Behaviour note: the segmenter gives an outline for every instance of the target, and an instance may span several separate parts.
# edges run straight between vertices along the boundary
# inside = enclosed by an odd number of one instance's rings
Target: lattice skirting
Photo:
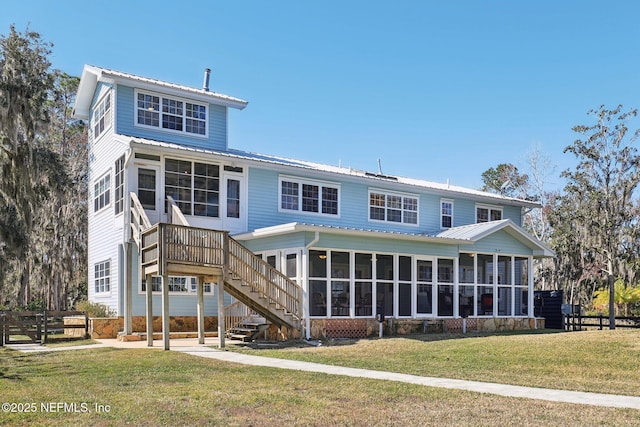
[[[327,319],[325,325],[325,334],[327,338],[364,338],[368,336],[368,327],[366,319],[343,319],[337,320]]]
[[[454,319],[446,319],[444,329],[448,332],[462,332],[463,328],[463,319],[459,318]],[[466,325],[466,330],[477,330],[477,319],[473,318],[467,318]]]

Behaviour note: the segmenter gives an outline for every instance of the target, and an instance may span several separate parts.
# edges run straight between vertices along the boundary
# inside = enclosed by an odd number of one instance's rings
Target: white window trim
[[[419,227],[420,219],[420,196],[417,194],[397,192],[369,187],[367,199],[367,211],[368,221],[370,222],[382,224],[390,224],[414,227]],[[383,194],[385,195],[385,205],[387,196],[398,196],[403,198],[402,202],[403,206],[401,210],[402,214],[402,221],[398,222],[390,221],[386,219],[385,220],[371,219],[371,206],[370,202],[372,193]],[[416,223],[412,223],[404,222],[404,198],[411,198],[416,200]],[[385,206],[385,218],[387,218],[386,210],[388,206]]]
[[[500,211],[501,215],[501,219],[504,219],[504,215],[503,208],[502,206],[483,204],[476,204],[474,210],[475,223],[478,223],[478,217],[477,212],[479,207],[480,208],[488,209],[488,222],[491,222],[491,211]]]
[[[93,140],[96,140],[106,133],[111,126],[113,122],[112,117],[113,103],[111,99],[111,92],[107,90],[107,93],[95,104],[93,108],[91,121],[90,128]],[[96,134],[95,129],[96,123],[102,119],[103,117],[105,121],[105,125],[103,130]],[[107,110],[105,109],[101,115],[97,115],[101,108],[104,109],[104,106],[107,100],[109,100],[109,109]]]
[[[105,260],[99,261],[93,264],[94,273],[93,276],[93,292],[95,296],[100,297],[105,297],[111,295],[112,283],[112,271],[113,271],[111,259],[110,258]],[[97,291],[95,287],[95,283],[98,278],[95,273],[95,267],[101,264],[106,264],[104,263],[108,263],[109,267],[109,275],[101,276],[100,279],[108,279],[109,289],[108,291]]]
[[[308,215],[311,216],[319,216],[327,218],[340,218],[341,214],[341,199],[342,193],[340,183],[318,180],[307,179],[285,175],[280,175],[278,181],[278,212],[282,213]],[[319,186],[318,212],[302,211],[302,186],[303,184]],[[298,209],[295,210],[282,208],[282,185],[283,181],[296,183],[299,185],[298,198]],[[322,212],[322,188],[332,188],[338,190],[337,205],[337,214],[325,213]]]
[[[95,214],[105,211],[109,206],[110,208],[113,198],[111,192],[112,181],[111,178],[111,169],[107,172],[94,181],[93,186],[93,193],[92,202],[93,200],[92,212]],[[104,192],[100,193],[100,195],[105,194],[103,193],[109,192],[109,202],[104,205],[96,210],[95,207],[95,201],[98,196],[100,196],[96,194],[96,185],[107,178],[109,179],[109,184]]]
[[[452,228],[454,227],[453,223],[454,213],[454,200],[450,199],[441,199],[440,202],[439,208],[440,228],[443,229],[447,229]],[[451,205],[451,226],[446,228],[443,224],[443,217],[445,216],[442,211],[442,207],[443,203],[450,203]]]
[[[134,126],[155,131],[164,132],[172,134],[192,137],[204,139],[208,139],[209,135],[210,122],[209,118],[210,110],[209,104],[189,99],[164,94],[152,91],[135,89],[134,94],[133,106],[134,108]],[[160,107],[159,116],[159,126],[157,127],[138,123],[138,94],[150,95],[159,97],[159,103]],[[183,103],[183,131],[162,128],[162,100],[167,99],[175,101],[179,101]],[[205,107],[205,132],[203,135],[186,131],[186,103],[192,104]]]
[[[124,183],[125,177],[125,166],[126,156],[124,155],[117,159],[114,163],[114,192],[113,196],[114,202],[114,212],[116,216],[124,214],[124,208],[125,200],[124,195],[125,187]],[[119,162],[121,162],[122,169],[119,171],[117,167]],[[120,176],[120,180],[119,187],[117,181],[119,174]],[[118,188],[120,188],[120,197],[118,200]],[[118,205],[120,206],[120,212],[117,211]]]

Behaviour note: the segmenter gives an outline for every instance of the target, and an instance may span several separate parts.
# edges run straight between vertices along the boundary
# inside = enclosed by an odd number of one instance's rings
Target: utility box
[[[564,329],[563,314],[563,290],[554,290],[552,291],[534,291],[534,315],[537,317],[541,317],[545,318],[545,329]]]

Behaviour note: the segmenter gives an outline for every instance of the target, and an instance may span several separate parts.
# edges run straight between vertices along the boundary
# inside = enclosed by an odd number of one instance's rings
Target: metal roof
[[[141,146],[153,146],[176,150],[181,150],[232,158],[269,163],[284,166],[300,168],[333,174],[337,174],[379,182],[394,186],[399,185],[405,187],[403,191],[411,191],[406,187],[413,187],[434,192],[451,197],[456,194],[464,195],[480,202],[515,206],[527,208],[541,207],[538,203],[467,188],[429,181],[396,176],[381,175],[355,169],[329,165],[277,156],[232,149],[226,151],[187,147],[181,145],[134,137],[130,137],[130,141]]]

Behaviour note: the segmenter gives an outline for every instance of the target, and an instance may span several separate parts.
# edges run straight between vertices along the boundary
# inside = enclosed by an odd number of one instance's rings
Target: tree
[[[9,36],[0,40],[0,215],[0,305],[20,306],[39,305],[56,310],[65,309],[77,296],[78,290],[86,286],[87,154],[85,124],[71,119],[71,110],[79,79],[49,68],[50,44],[42,41],[37,33],[28,31],[20,35],[12,25]]]
[[[618,279],[615,283],[614,300],[616,315],[621,315],[628,316],[630,306],[637,305],[640,301],[640,287],[628,285],[622,280]],[[594,293],[594,299],[592,304],[594,309],[599,311],[608,313],[609,309],[610,293],[610,289],[602,289],[604,290],[599,290]]]
[[[482,179],[484,183],[482,191],[492,192],[511,197],[515,197],[526,198],[527,193],[528,177],[526,174],[520,174],[516,166],[509,163],[503,163],[494,168],[490,168],[482,174]]]
[[[561,175],[568,180],[563,193],[558,199],[549,221],[553,229],[552,236],[553,247],[558,256],[556,260],[556,277],[565,287],[576,286],[583,299],[607,282],[613,287],[613,278],[618,277],[625,281],[629,281],[631,273],[628,268],[629,253],[637,253],[639,230],[633,200],[634,194],[640,182],[640,158],[634,145],[637,139],[638,131],[630,133],[627,124],[638,114],[635,108],[624,112],[621,105],[610,111],[602,106],[588,113],[595,118],[595,124],[574,126],[573,130],[581,137],[563,150],[575,155],[579,163],[574,170],[566,170]],[[591,292],[579,288],[590,287]]]
[[[15,242],[6,239],[3,244],[13,251],[17,251],[21,266],[18,301],[25,305],[31,299],[30,290],[30,272],[33,261],[30,255],[31,239],[34,223],[33,213],[37,207],[44,191],[43,182],[47,178],[38,173],[45,160],[39,156],[38,139],[48,120],[45,104],[53,83],[53,78],[49,70],[50,44],[43,42],[38,34],[28,30],[23,34],[18,33],[12,24],[9,36],[0,38],[0,163],[2,170],[0,177],[0,196],[2,196],[3,210],[14,212],[17,217],[18,226],[14,231],[18,236],[19,246],[14,246]]]
[[[47,128],[46,140],[49,150],[50,164],[55,166],[49,172],[51,180],[48,196],[43,202],[35,225],[34,246],[36,257],[39,261],[36,273],[41,284],[38,295],[48,308],[56,310],[63,310],[78,297],[77,292],[79,283],[86,281],[87,193],[87,150],[85,126],[81,121],[71,119],[71,110],[79,82],[78,77],[72,77],[64,73],[55,72],[56,78],[53,91],[47,104],[49,110],[50,122]]]

